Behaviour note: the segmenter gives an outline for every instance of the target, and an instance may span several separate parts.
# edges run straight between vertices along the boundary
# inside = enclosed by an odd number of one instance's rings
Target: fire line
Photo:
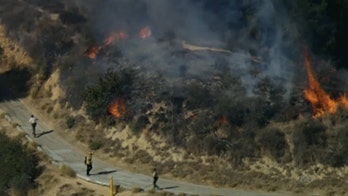
[[[345,96],[341,96],[337,101],[332,99],[321,87],[320,84],[316,78],[314,72],[311,62],[310,56],[308,51],[306,47],[305,54],[305,64],[307,71],[309,86],[304,92],[305,97],[310,103],[313,109],[313,117],[315,118],[320,116],[326,113],[328,113],[332,114],[336,112],[339,104],[341,104],[346,107],[348,106],[348,101]]]

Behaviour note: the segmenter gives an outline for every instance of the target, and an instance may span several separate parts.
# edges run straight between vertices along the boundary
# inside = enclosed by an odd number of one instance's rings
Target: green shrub
[[[28,190],[32,187],[32,185],[30,181],[30,176],[29,176],[26,174],[23,174],[16,176],[11,179],[10,184],[11,192],[13,195],[17,195],[19,196],[23,195],[23,196],[27,195]]]
[[[93,86],[89,86],[85,92],[86,110],[87,114],[94,120],[104,122],[106,118],[110,115],[108,111],[109,104],[116,98],[121,98],[130,92],[132,84],[133,71],[129,70],[124,70],[120,73],[108,69],[104,76],[99,78],[99,83]]]
[[[68,117],[67,121],[66,119],[66,124],[69,129],[70,129],[74,126],[75,122],[75,119],[72,117]]]
[[[103,142],[99,140],[94,140],[96,141],[92,141],[89,145],[89,148],[94,151],[99,149],[103,146]]]
[[[21,145],[20,140],[13,140],[9,138],[4,134],[0,132],[0,166],[1,170],[0,181],[0,195],[7,195],[2,191],[6,190],[6,187],[10,187],[11,181],[16,178],[24,180],[20,184],[16,184],[12,183],[13,186],[24,186],[26,181],[25,180],[24,174],[32,179],[34,179],[39,175],[40,171],[38,167],[38,157],[28,149]]]
[[[145,128],[148,123],[149,125],[149,121],[148,118],[144,115],[143,115],[139,117],[138,118],[133,120],[133,122],[129,124],[129,126],[133,133],[141,133],[141,131]]]

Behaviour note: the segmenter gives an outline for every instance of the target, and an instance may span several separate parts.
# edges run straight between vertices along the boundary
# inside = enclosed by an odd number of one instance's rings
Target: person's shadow
[[[90,175],[103,175],[113,173],[118,171],[116,170],[112,170],[108,171],[103,171],[92,174]]]
[[[162,187],[160,188],[161,190],[168,189],[172,189],[180,187],[178,186],[170,186],[166,187]]]
[[[37,134],[37,137],[40,137],[46,134],[48,134],[54,131],[55,130],[51,130],[47,131],[44,131],[40,133]]]

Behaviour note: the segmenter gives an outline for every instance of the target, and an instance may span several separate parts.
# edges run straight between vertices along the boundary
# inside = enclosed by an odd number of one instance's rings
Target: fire
[[[90,48],[85,51],[84,54],[90,58],[91,59],[95,59],[100,51],[102,50],[102,47],[100,46],[94,46]]]
[[[346,95],[344,95],[342,96],[337,100],[346,108],[348,108],[348,98],[347,100]]]
[[[151,28],[148,26],[146,26],[140,30],[139,34],[140,38],[145,39],[151,36],[152,34]]]
[[[110,34],[104,41],[104,45],[94,46],[86,50],[84,53],[87,56],[91,59],[96,59],[97,56],[104,47],[120,40],[125,40],[129,38],[129,35],[124,31],[117,31],[115,32],[110,33]],[[139,34],[140,38],[145,39],[151,36],[152,34],[151,28],[148,26],[144,26],[139,32]]]
[[[104,45],[94,46],[90,47],[83,53],[91,59],[96,59],[97,56],[104,47],[113,43],[117,41],[126,39],[128,38],[128,34],[123,31],[120,31],[116,32],[112,32],[104,41]]]
[[[125,100],[121,98],[118,98],[111,102],[111,103],[108,108],[108,110],[111,114],[117,118],[120,118],[124,116],[126,112],[126,109]]]
[[[128,38],[128,34],[123,31],[118,31],[120,32],[113,32],[105,39],[104,43],[105,45],[109,45],[115,42],[116,41],[120,40],[124,40]]]
[[[313,111],[314,112],[313,117],[318,117],[326,113],[326,112],[331,113],[331,114],[336,112],[338,105],[341,104],[346,107],[348,107],[348,101],[345,96],[340,97],[337,101],[333,100],[321,87],[315,76],[308,51],[306,49],[305,54],[305,65],[307,69],[308,78],[309,82],[309,87],[304,91],[305,97],[311,104]]]

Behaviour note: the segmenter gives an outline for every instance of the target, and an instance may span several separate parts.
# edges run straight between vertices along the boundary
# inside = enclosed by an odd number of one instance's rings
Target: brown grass
[[[144,189],[143,189],[139,187],[135,187],[132,189],[132,193],[137,193],[144,192]]]
[[[62,166],[61,164],[60,170],[61,174],[65,176],[72,177],[76,177],[76,173],[72,168],[68,166],[63,164]]]
[[[169,145],[161,146],[160,148],[148,149],[145,150],[138,146],[131,146],[134,144],[130,144],[130,149],[121,146],[125,141],[116,139],[114,142],[110,141],[106,142],[103,151],[108,154],[111,160],[124,158],[125,162],[132,163],[141,163],[142,168],[137,168],[137,172],[148,173],[148,168],[155,166],[161,171],[161,175],[165,175],[179,179],[183,179],[195,182],[201,182],[215,185],[241,188],[246,187],[252,189],[261,189],[271,191],[282,189],[282,187],[291,186],[291,183],[296,183],[296,179],[290,179],[293,177],[289,172],[287,176],[281,176],[281,172],[276,172],[279,178],[283,178],[286,180],[278,180],[276,181],[267,177],[267,172],[262,164],[258,165],[258,172],[246,172],[247,165],[236,165],[239,167],[231,169],[231,162],[227,161],[230,155],[219,157],[215,156],[206,158],[202,161],[193,155],[187,154],[184,155],[184,162],[179,162],[167,161],[163,163],[154,160],[153,154],[161,156],[160,160],[169,160],[166,158],[171,156]],[[96,126],[91,124],[77,123],[69,132],[75,133],[76,139],[89,144],[91,136],[93,138],[100,137],[100,134],[104,132],[95,130]],[[286,133],[286,140],[292,142],[289,139],[292,134],[291,130],[294,125],[285,126],[284,124],[278,125],[279,124],[273,126],[277,126],[282,132]],[[159,146],[160,143],[151,140],[150,142],[155,146]],[[41,109],[47,111],[49,107],[45,104]],[[61,114],[65,108],[60,108],[62,111],[53,111],[57,114]],[[272,170],[272,166],[268,166],[267,170]],[[332,120],[328,120],[327,123],[332,124]],[[304,189],[300,187],[297,187],[298,191]],[[151,139],[150,134],[149,134],[147,139]],[[128,156],[131,153],[135,156]],[[151,153],[153,149],[156,153]],[[69,114],[69,112],[65,112],[65,114]],[[294,121],[290,123],[296,124]],[[131,152],[132,148],[135,152]],[[252,177],[253,181],[249,181]],[[266,172],[262,173],[264,169]]]

